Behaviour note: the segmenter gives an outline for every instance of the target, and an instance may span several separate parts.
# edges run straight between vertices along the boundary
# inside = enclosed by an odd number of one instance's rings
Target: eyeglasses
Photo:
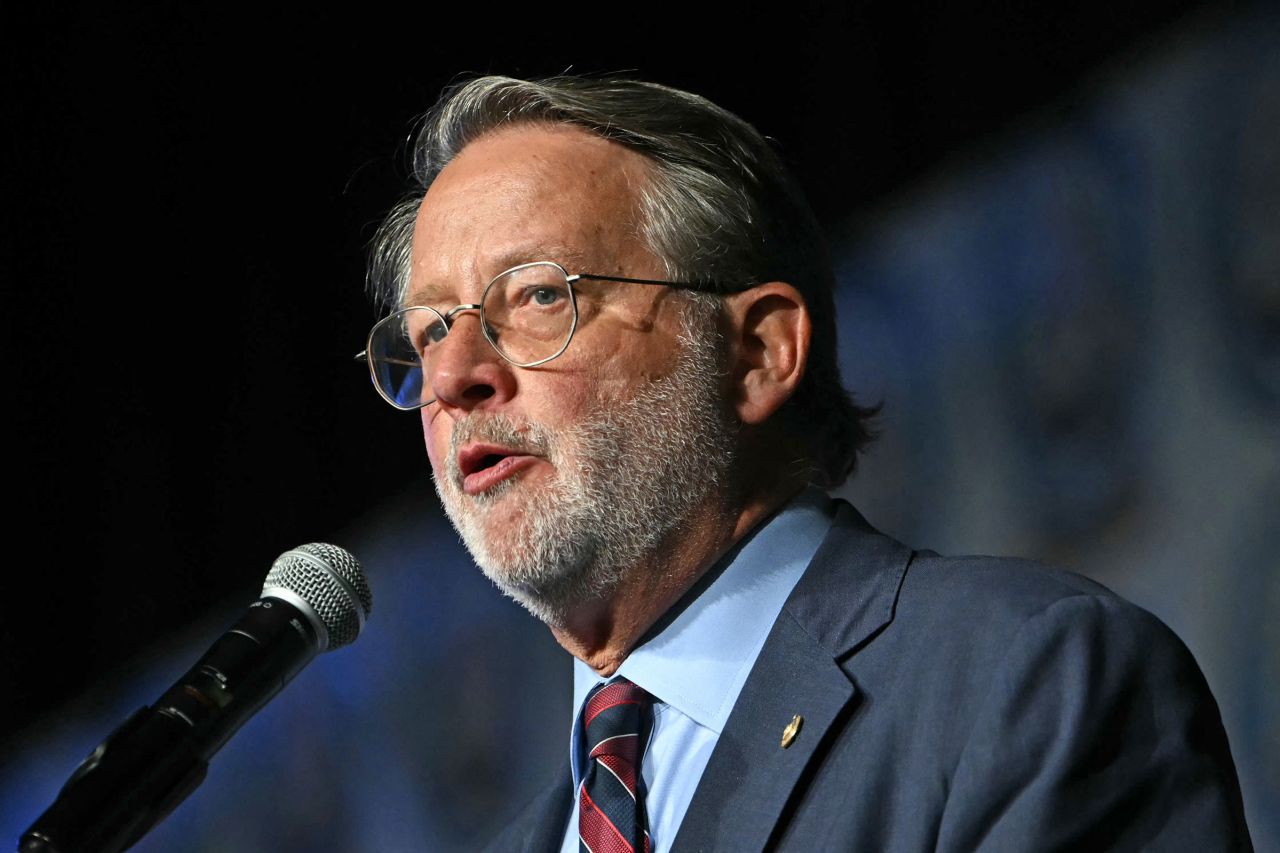
[[[630,278],[582,273],[570,275],[558,263],[543,261],[518,265],[499,274],[487,285],[480,304],[461,304],[444,313],[425,305],[403,308],[372,326],[365,350],[355,357],[367,362],[376,391],[395,408],[411,412],[435,401],[427,376],[432,372],[457,315],[468,310],[478,310],[483,336],[501,357],[517,367],[530,368],[547,363],[565,352],[577,327],[579,315],[574,283],[584,280],[663,286],[706,293],[738,292],[749,286],[727,288],[715,283],[681,282]]]

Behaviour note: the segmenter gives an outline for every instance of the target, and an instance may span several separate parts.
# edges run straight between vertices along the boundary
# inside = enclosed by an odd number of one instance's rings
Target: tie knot
[[[583,711],[583,725],[590,756],[615,755],[634,764],[640,748],[639,741],[651,696],[646,691],[624,678],[618,678],[599,687],[589,696]]]

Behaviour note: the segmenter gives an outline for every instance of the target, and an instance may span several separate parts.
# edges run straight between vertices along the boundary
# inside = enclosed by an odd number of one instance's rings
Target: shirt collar
[[[664,628],[630,653],[617,672],[719,736],[779,612],[828,531],[832,516],[832,500],[823,492],[811,486],[791,501],[746,542],[717,577]],[[582,661],[575,659],[574,677],[575,732],[580,709],[592,687],[604,680]]]

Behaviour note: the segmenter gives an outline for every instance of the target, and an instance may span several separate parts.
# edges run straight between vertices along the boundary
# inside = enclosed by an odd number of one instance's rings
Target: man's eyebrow
[[[583,269],[583,255],[579,250],[560,245],[535,244],[508,250],[496,256],[488,265],[495,276],[516,266],[542,261],[550,261],[560,264],[570,275],[590,271]],[[408,293],[404,306],[423,305],[437,306],[458,299],[455,288],[443,283],[433,281],[423,283]]]
[[[542,261],[558,262],[570,275],[582,271],[583,256],[580,251],[564,245],[532,244],[511,249],[496,257],[494,274],[518,265]]]
[[[427,282],[413,289],[406,297],[404,307],[429,305],[434,306],[451,300],[450,290],[447,286],[433,282]]]

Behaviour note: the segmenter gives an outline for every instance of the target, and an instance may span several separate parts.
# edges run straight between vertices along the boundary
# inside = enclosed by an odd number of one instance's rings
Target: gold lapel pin
[[[803,722],[803,717],[799,715],[795,715],[787,726],[783,730],[780,746],[785,749],[792,745],[802,726]]]

